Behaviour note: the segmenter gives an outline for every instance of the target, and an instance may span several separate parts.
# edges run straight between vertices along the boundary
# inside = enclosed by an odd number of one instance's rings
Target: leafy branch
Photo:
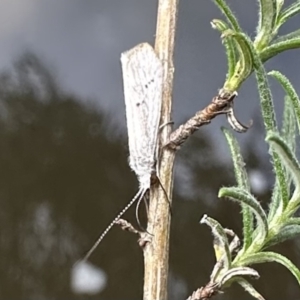
[[[216,261],[208,284],[195,291],[188,300],[208,299],[220,292],[235,282],[239,284],[256,299],[264,300],[263,296],[256,291],[246,277],[259,278],[259,274],[253,269],[252,265],[268,262],[277,262],[286,267],[294,276],[300,286],[300,270],[286,257],[278,253],[266,250],[271,246],[296,237],[300,234],[300,219],[294,215],[300,206],[300,163],[296,156],[296,138],[300,129],[300,104],[298,95],[290,82],[284,75],[277,71],[266,72],[262,63],[283,51],[300,47],[300,31],[298,30],[283,37],[277,37],[278,31],[282,25],[300,11],[300,1],[296,1],[287,8],[283,8],[283,1],[260,0],[259,20],[256,37],[253,41],[241,30],[237,20],[225,1],[215,1],[228,21],[212,20],[213,27],[221,32],[228,62],[228,72],[223,88],[232,92],[237,91],[251,73],[255,72],[260,99],[261,108],[266,134],[266,141],[269,146],[269,152],[275,176],[275,183],[268,211],[264,211],[260,203],[251,193],[247,174],[239,145],[231,132],[225,128],[223,131],[229,146],[233,162],[237,186],[220,188],[219,197],[225,197],[239,203],[242,207],[243,221],[243,243],[241,247],[238,237],[215,220],[205,215],[201,221],[211,228],[214,239],[214,246]],[[286,94],[282,128],[278,129],[275,114],[272,95],[268,81],[268,75],[274,78],[280,83]]]
[[[279,28],[284,24],[300,12],[300,1],[296,1],[286,8],[283,8],[284,0],[259,0],[259,20],[256,35],[253,41],[244,33],[237,19],[225,0],[213,0],[227,19],[223,20],[216,19],[211,22],[213,28],[217,30],[221,33],[221,38],[224,45],[228,64],[228,69],[226,79],[223,86],[207,107],[199,111],[184,124],[174,131],[165,145],[175,151],[186,141],[188,137],[202,126],[210,123],[217,115],[226,114],[228,120],[233,129],[239,132],[245,132],[249,127],[240,123],[235,116],[233,110],[233,103],[239,89],[244,81],[261,65],[273,57],[285,51],[293,49],[300,48],[300,29],[282,36],[278,36]],[[263,105],[268,105],[267,100]]]

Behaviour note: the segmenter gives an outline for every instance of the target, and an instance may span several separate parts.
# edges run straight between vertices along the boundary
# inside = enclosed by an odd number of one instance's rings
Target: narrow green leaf
[[[291,173],[288,173],[286,169],[283,169],[284,173],[285,181],[285,187],[286,185],[285,193],[281,194],[279,180],[280,179],[276,178],[275,185],[273,189],[272,198],[270,203],[269,210],[268,218],[269,222],[276,216],[280,216],[282,212],[282,208],[286,206],[290,198],[290,190],[292,179]],[[294,112],[291,105],[291,101],[289,99],[285,101],[285,105],[283,121],[282,135],[289,146],[294,153],[295,147],[295,127],[296,127],[295,123]]]
[[[263,49],[259,54],[262,61],[262,62],[266,62],[266,61],[280,53],[288,50],[300,48],[300,39],[299,37],[295,37],[295,38],[288,39],[283,41],[272,44],[269,46]]]
[[[292,175],[294,182],[296,190],[300,191],[300,165],[297,159],[294,154],[286,143],[279,135],[279,134],[272,132],[271,132],[267,134],[266,140],[270,145],[276,152],[279,155],[283,162],[283,164],[290,173]]]
[[[238,21],[234,14],[230,8],[224,0],[214,0],[214,1],[224,15],[226,16],[228,23],[230,23],[232,27],[235,31],[241,31],[241,29],[239,25]]]
[[[289,148],[287,144],[284,141],[278,134],[274,133],[270,133],[266,139],[280,156],[284,165],[285,165],[287,171],[292,175],[293,181],[295,185],[295,189],[292,198],[285,204],[286,210],[290,215],[294,213],[298,208],[300,201],[300,172],[299,163],[293,152]],[[282,211],[279,209],[274,217],[281,215]]]
[[[204,223],[210,227],[212,231],[214,238],[214,245],[216,260],[218,261],[222,260],[223,261],[223,265],[226,270],[230,267],[231,263],[231,254],[229,248],[229,244],[227,236],[225,231],[221,224],[215,220],[211,218],[206,215],[204,215],[201,220],[200,223]]]
[[[256,217],[258,225],[257,228],[259,234],[258,235],[257,242],[258,244],[263,243],[264,240],[267,235],[268,231],[268,227],[267,218],[265,213],[259,202],[255,199],[255,197],[245,190],[235,187],[226,188],[228,187],[224,187],[219,190],[218,198],[219,197],[227,197],[233,200],[246,205],[252,210]]]
[[[258,89],[260,94],[261,102],[263,117],[265,125],[267,131],[272,130],[274,131],[277,127],[276,126],[275,115],[273,101],[266,73],[264,67],[260,58],[249,37],[242,33],[236,34],[235,32],[235,36],[239,36],[240,40],[243,40],[245,45],[247,45],[248,51],[252,56],[252,61],[256,72],[256,76],[258,84]]]
[[[276,22],[278,17],[281,12],[282,7],[284,3],[284,0],[276,0]]]
[[[244,34],[239,34],[243,36],[245,41],[248,45],[250,49],[253,56],[253,60],[255,71],[258,87],[260,98],[261,105],[261,109],[265,127],[267,132],[272,131],[277,131],[277,127],[276,123],[274,107],[272,96],[269,85],[266,73],[263,64],[258,55],[252,44],[251,40]],[[289,193],[288,192],[285,175],[284,169],[279,158],[277,154],[272,151],[270,153],[272,157],[273,162],[273,166],[276,174],[276,178],[278,181],[280,187],[281,199],[286,199]],[[280,200],[280,209],[282,212],[286,204],[286,203]]]
[[[292,239],[300,235],[300,225],[286,225],[276,234],[274,235],[272,239],[271,239],[266,243],[265,248],[281,243],[287,240]]]
[[[245,163],[243,159],[239,145],[237,141],[229,130],[225,128],[221,128],[226,138],[228,144],[230,148],[231,154],[233,161],[235,176],[239,188],[245,189],[246,191],[250,192],[250,186],[249,181],[245,167]],[[247,205],[242,205],[243,219],[243,241],[244,239],[243,245],[244,251],[248,248],[252,241],[253,223],[253,215],[250,209]]]
[[[258,252],[260,253],[251,254],[246,257],[243,258],[239,261],[237,263],[238,266],[243,266],[256,264],[268,262],[276,262],[283,265],[284,266],[293,274],[298,282],[299,285],[300,283],[300,272],[298,268],[287,258],[284,256],[277,253],[271,252]]]
[[[280,36],[279,36],[273,41],[272,41],[271,45],[281,42],[289,40],[296,38],[299,38],[300,36],[300,29],[298,29],[294,31],[284,35]]]
[[[295,114],[298,126],[298,130],[300,130],[300,103],[299,98],[295,90],[290,82],[284,75],[277,71],[272,71],[268,74],[276,79],[277,79],[285,91],[287,95],[285,98],[285,112],[283,126],[283,136],[291,149],[291,153],[295,151],[295,142],[296,136],[295,138],[296,133],[295,126]],[[284,203],[284,208],[289,200],[290,196],[290,185],[291,181],[289,176],[284,176],[285,178],[286,192],[282,195],[282,199]]]
[[[261,62],[260,63],[258,58],[256,61],[256,75],[260,97],[262,112],[263,117],[265,126],[267,131],[274,130],[277,128],[275,117],[274,106],[272,97],[265,71]]]
[[[232,77],[234,72],[235,66],[237,62],[237,56],[234,39],[229,38],[224,40],[223,39],[223,43],[226,51],[228,70],[226,77],[227,79]],[[220,20],[214,19],[211,23],[212,27],[222,33],[227,30],[228,30],[228,26],[225,22]]]
[[[293,217],[295,218],[289,218],[287,221],[286,219],[285,225],[300,225],[300,218],[298,217]]]
[[[249,276],[257,279],[260,277],[257,271],[251,268],[247,267],[235,267],[237,268],[232,268],[223,274],[219,280],[219,282],[220,286],[224,286],[226,283],[230,282],[235,281],[235,277],[245,276]]]
[[[278,208],[281,207],[281,194],[280,185],[277,177],[275,180],[275,182],[274,187],[273,187],[271,200],[269,205],[268,220],[269,224],[274,217],[277,211],[280,211],[282,210]]]
[[[234,73],[231,78],[228,78],[224,84],[223,88],[230,90],[238,90],[241,84],[251,73],[253,69],[252,56],[251,51],[247,43],[245,42],[244,35],[238,33],[231,30],[228,30],[223,33],[222,37],[223,39],[232,38],[236,41],[236,48],[239,54],[239,59],[235,67]]]
[[[253,286],[246,280],[243,278],[241,277],[237,279],[236,282],[242,286],[245,290],[246,291],[253,297],[259,300],[265,300],[263,296],[255,290]]]
[[[287,21],[287,20],[296,15],[300,12],[300,0],[298,0],[296,1],[282,11],[278,17],[277,24],[277,26],[278,28]]]
[[[286,76],[285,76],[281,73],[277,71],[272,71],[268,73],[268,74],[278,80],[282,87],[290,98],[292,102],[295,114],[296,114],[297,121],[299,130],[300,130],[300,101],[296,91],[295,90],[290,82],[287,78]]]
[[[285,96],[284,101],[284,105],[283,122],[281,132],[281,134],[293,152],[295,152],[296,146],[296,142],[297,124],[296,126],[297,121],[291,98],[289,96]]]
[[[245,163],[242,156],[241,151],[241,150],[237,141],[233,135],[231,131],[225,128],[221,128],[226,138],[228,145],[230,149],[234,167],[235,176],[239,187],[244,189],[248,191],[250,191],[250,186],[249,181],[245,167]]]
[[[284,98],[284,105],[283,122],[281,130],[281,135],[294,154],[296,150],[296,141],[297,125],[297,121],[294,110],[292,102],[289,96],[286,95]],[[287,189],[289,191],[288,198],[290,198],[290,194],[292,181],[292,176],[285,170],[286,175],[286,179]]]
[[[254,47],[259,51],[265,48],[270,42],[273,36],[273,31],[275,23],[277,11],[276,5],[276,1],[272,0],[259,0],[259,22],[257,30],[257,34],[254,43]]]
[[[284,107],[282,131],[282,135],[286,141],[293,151],[295,150],[296,138],[296,120],[292,104],[290,98],[287,96],[285,96]],[[272,197],[269,208],[268,220],[270,223],[277,211],[280,206],[281,200],[281,196],[279,183],[277,177],[273,188]],[[291,176],[285,171],[286,177],[287,191],[290,191],[291,181]],[[289,199],[289,193],[287,196]]]

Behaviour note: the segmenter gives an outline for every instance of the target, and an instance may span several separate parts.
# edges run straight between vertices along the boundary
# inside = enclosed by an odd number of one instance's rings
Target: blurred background
[[[51,0],[0,0],[0,298],[8,299],[142,299],[143,258],[134,236],[117,228],[113,229],[92,256],[88,264],[73,265],[87,252],[99,235],[137,191],[139,183],[127,165],[128,150],[119,54],[141,42],[154,42],[157,1],[141,0]],[[211,233],[208,227],[198,223],[205,213],[220,221],[223,226],[232,229],[241,236],[241,219],[239,206],[217,196],[219,187],[235,184],[229,151],[219,127],[228,125],[223,117],[218,117],[211,125],[202,128],[183,146],[176,159],[174,201],[171,234],[169,299],[185,299],[194,290],[208,282],[214,262]],[[176,40],[173,119],[176,127],[206,105],[222,86],[226,73],[226,60],[218,32],[211,29],[210,20],[222,17],[212,1],[186,0],[180,2]],[[249,174],[253,192],[267,209],[273,183],[273,176],[265,142],[255,78],[250,78],[243,86],[235,103],[238,118],[246,124],[252,118],[255,125],[245,134],[235,134],[241,145]],[[255,266],[262,278],[253,284],[266,299],[300,299],[300,290],[295,279],[283,266],[272,264]],[[267,63],[266,70],[277,69],[284,73],[299,92],[300,66],[300,51],[294,50],[282,54]],[[254,38],[257,19],[257,1],[228,0],[243,27],[250,36]],[[300,266],[299,241],[293,240],[276,247],[277,251],[288,256],[296,265]],[[284,95],[278,84],[270,80],[280,124]],[[251,299],[240,287],[235,286],[214,299]],[[300,18],[296,17],[282,28],[281,35],[299,28]],[[135,224],[134,208],[124,216]]]

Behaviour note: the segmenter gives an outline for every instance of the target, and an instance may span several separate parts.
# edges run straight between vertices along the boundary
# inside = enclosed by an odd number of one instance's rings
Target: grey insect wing
[[[129,148],[129,164],[132,170],[136,173],[139,183],[139,190],[132,200],[131,200],[104,231],[90,250],[86,255],[83,260],[87,260],[113,226],[121,217],[136,201],[140,202],[151,185],[151,175],[155,167],[158,134],[162,101],[163,83],[163,68],[162,63],[152,47],[148,43],[143,43],[126,52],[122,53],[121,58],[122,71],[123,75],[124,95],[125,101]]]
[[[160,117],[163,81],[163,70],[162,63],[156,54],[154,50],[149,44],[143,43],[128,51],[122,54],[121,58],[123,74],[124,89],[129,146],[129,165],[136,174],[140,184],[140,188],[150,188],[150,178],[155,164],[158,132]]]

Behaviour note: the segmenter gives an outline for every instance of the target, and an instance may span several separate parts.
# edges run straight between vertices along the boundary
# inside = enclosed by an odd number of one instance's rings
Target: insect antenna
[[[134,203],[136,200],[140,201],[141,198],[142,200],[144,196],[147,190],[148,189],[139,189],[139,190],[132,200],[127,204],[124,208],[115,218],[107,227],[100,236],[97,240],[92,247],[84,257],[82,260],[84,262],[88,259],[98,246],[113,226],[123,215]]]

